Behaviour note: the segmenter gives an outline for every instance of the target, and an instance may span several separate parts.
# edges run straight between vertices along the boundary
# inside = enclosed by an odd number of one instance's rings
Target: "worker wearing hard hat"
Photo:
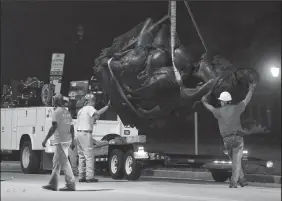
[[[202,101],[205,107],[212,112],[215,117],[218,121],[218,123],[221,135],[222,135],[225,148],[228,150],[228,154],[232,161],[232,176],[230,182],[230,188],[237,188],[237,183],[239,183],[241,187],[248,185],[245,180],[243,171],[241,163],[244,143],[243,138],[243,130],[241,124],[240,117],[244,110],[246,106],[250,101],[254,90],[256,86],[255,84],[249,84],[249,91],[245,99],[236,105],[231,105],[232,97],[229,92],[225,91],[221,93],[219,99],[221,106],[220,108],[215,108],[207,102],[207,98],[208,94],[203,97]]]
[[[86,183],[95,182],[99,182],[94,176],[94,152],[93,154],[94,143],[92,135],[93,127],[97,119],[99,119],[100,115],[107,111],[110,105],[110,100],[107,105],[101,109],[97,111],[95,108],[96,102],[96,98],[94,94],[87,94],[85,97],[86,102],[84,107],[83,107],[78,111],[77,120],[77,134],[76,139],[77,145],[78,159],[79,157],[78,172],[79,182],[88,182]]]
[[[45,147],[48,139],[54,134],[54,139],[55,149],[53,159],[53,168],[49,184],[42,187],[44,189],[56,191],[58,190],[59,177],[61,169],[62,169],[65,175],[66,187],[59,189],[61,191],[76,191],[75,184],[75,178],[72,171],[70,163],[68,159],[68,149],[72,144],[74,137],[74,132],[72,124],[72,118],[70,113],[64,106],[64,100],[62,95],[59,94],[54,97],[54,101],[55,109],[52,115],[52,125],[46,137],[42,142],[42,146]]]

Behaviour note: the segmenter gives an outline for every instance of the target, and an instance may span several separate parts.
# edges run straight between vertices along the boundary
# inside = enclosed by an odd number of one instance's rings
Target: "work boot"
[[[233,182],[230,182],[229,187],[230,188],[237,188],[237,184]]]
[[[94,183],[98,182],[98,179],[92,178],[94,179],[90,179],[86,180],[86,183]]]
[[[79,179],[79,182],[86,182],[86,179],[84,177],[83,179]]]
[[[42,186],[42,189],[56,191],[58,191],[58,188],[55,187],[49,184],[49,185]]]
[[[77,190],[73,187],[62,187],[64,188],[60,188],[59,191],[75,191]]]
[[[240,180],[238,182],[241,187],[249,186],[248,185],[248,184],[246,180],[244,179]]]

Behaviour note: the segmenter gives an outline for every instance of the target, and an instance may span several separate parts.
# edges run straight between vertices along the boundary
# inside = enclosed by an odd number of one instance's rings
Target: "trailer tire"
[[[213,179],[217,182],[224,182],[231,177],[231,173],[227,171],[217,170],[211,170],[211,172]]]
[[[109,171],[112,178],[113,179],[123,179],[124,177],[124,172],[123,168],[124,160],[124,152],[118,149],[114,149],[111,153],[109,159]]]
[[[124,167],[125,177],[127,180],[134,181],[139,179],[141,175],[142,171],[142,167],[139,161],[134,159],[134,155],[132,150],[128,150],[125,155]]]
[[[116,134],[108,134],[104,136],[101,140],[102,141],[108,141],[109,142],[111,140],[117,138],[115,137],[120,137],[120,135]]]
[[[32,150],[31,142],[29,141],[24,141],[21,146],[20,151],[20,159],[21,167],[22,171],[26,174],[34,174],[39,173],[40,169],[40,160],[41,158],[40,151],[36,151]]]

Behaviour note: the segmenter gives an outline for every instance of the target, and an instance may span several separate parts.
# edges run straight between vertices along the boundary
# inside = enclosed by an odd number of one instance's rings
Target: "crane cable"
[[[194,17],[190,7],[188,3],[188,1],[184,1],[184,3],[192,20],[193,23],[196,29],[201,41],[206,52],[208,52],[208,50],[204,40],[197,24]]]

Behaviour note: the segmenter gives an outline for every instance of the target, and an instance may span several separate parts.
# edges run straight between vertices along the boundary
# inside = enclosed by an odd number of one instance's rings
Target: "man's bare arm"
[[[253,93],[253,92],[256,86],[255,84],[250,84],[248,93],[247,94],[244,100],[243,101],[245,104],[246,106],[250,101],[252,97]]]
[[[202,97],[202,102],[205,107],[212,112],[214,109],[214,107],[208,103],[207,99],[207,95],[206,95]]]
[[[47,135],[43,141],[42,144],[44,148],[47,141],[55,132],[57,128],[57,122],[53,121],[52,124],[51,128],[49,130]]]
[[[100,116],[101,115],[109,109],[110,105],[110,100],[107,105],[101,109],[96,112],[94,112]]]

